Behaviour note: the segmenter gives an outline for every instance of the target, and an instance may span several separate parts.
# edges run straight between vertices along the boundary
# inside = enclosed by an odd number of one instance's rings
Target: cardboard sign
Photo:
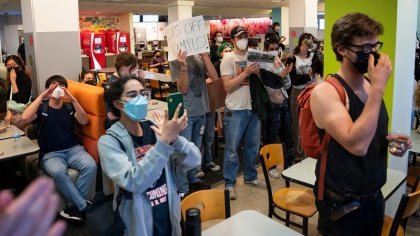
[[[165,28],[165,33],[167,38],[169,54],[168,59],[169,61],[177,59],[177,54],[179,50],[187,52],[187,55],[195,55],[200,53],[209,52],[210,47],[209,46],[207,35],[207,30],[204,24],[203,16],[197,16],[187,19],[178,21],[171,24]]]

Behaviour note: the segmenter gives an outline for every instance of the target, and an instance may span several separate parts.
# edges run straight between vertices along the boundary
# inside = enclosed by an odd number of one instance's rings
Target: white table
[[[16,148],[15,145],[14,139],[11,138],[7,139],[0,140],[0,162],[3,161],[10,160],[15,158],[22,157],[36,153],[39,151],[39,146],[34,142],[25,136],[19,137],[20,141],[20,147]]]
[[[412,140],[412,149],[409,151],[416,153],[420,153],[420,134],[417,133],[416,130],[412,130],[410,136]]]
[[[152,72],[148,71],[144,71],[145,76],[144,77],[145,79],[158,80],[158,81],[168,83],[172,83],[172,79],[170,75],[166,75],[166,74]]]
[[[164,108],[167,109],[167,103],[163,101],[153,99],[149,101],[148,106],[148,111]]]
[[[279,236],[277,235],[286,236],[294,236],[303,235],[287,227],[281,223],[274,220],[265,215],[253,210],[244,210],[217,224],[209,228],[202,232],[202,236],[221,236],[225,235],[234,236]]]
[[[294,165],[287,169],[282,172],[282,176],[287,180],[312,188],[314,185],[316,180],[315,171],[316,163],[318,161],[312,158],[307,158],[302,161]],[[387,179],[385,185],[381,189],[383,195],[385,200],[386,200],[403,184],[406,179],[406,174],[400,171],[395,170],[387,168]]]
[[[14,125],[10,125],[10,127],[6,128],[6,131],[2,133],[0,133],[0,140],[13,138],[13,134],[15,126]],[[21,135],[25,135],[25,133],[19,129],[18,130],[19,134]]]

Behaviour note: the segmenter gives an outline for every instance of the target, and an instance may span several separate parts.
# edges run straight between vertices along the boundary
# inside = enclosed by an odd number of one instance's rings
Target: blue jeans
[[[284,144],[285,152],[284,168],[290,167],[293,163],[294,157],[294,142],[291,129],[292,125],[292,121],[291,112],[287,101],[285,101],[280,105],[272,103],[273,107],[265,123],[265,136],[263,141],[264,145],[269,144],[278,143],[278,137],[283,144]]]
[[[211,150],[214,140],[215,130],[214,132],[215,126],[215,113],[213,112],[208,112],[210,113],[206,113],[206,124],[204,133],[203,137],[202,148],[202,158],[203,156],[202,162],[202,166],[203,168],[208,167],[208,166],[212,161],[212,150]]]
[[[230,110],[225,108],[224,118],[225,132],[225,139],[224,160],[223,171],[226,187],[233,187],[235,186],[237,174],[239,166],[239,160],[237,151],[241,139],[244,138],[244,181],[249,182],[256,180],[257,178],[256,159],[258,155],[260,144],[260,122],[257,114],[249,110]]]
[[[41,160],[41,167],[45,173],[52,177],[57,189],[71,204],[76,206],[79,210],[83,210],[86,206],[86,196],[96,174],[96,164],[92,157],[85,151],[84,147],[80,145],[76,145],[71,148],[63,150],[51,152],[44,155]],[[75,185],[72,182],[68,174],[67,168],[70,168],[79,171],[79,176]]]
[[[179,134],[184,137],[189,141],[192,142],[200,149],[206,120],[205,114],[201,116],[194,116],[188,117],[188,125],[186,129]],[[197,168],[194,168],[185,173],[180,168],[176,168],[176,180],[178,192],[189,192],[189,183],[191,184],[199,182],[201,180],[197,176]]]

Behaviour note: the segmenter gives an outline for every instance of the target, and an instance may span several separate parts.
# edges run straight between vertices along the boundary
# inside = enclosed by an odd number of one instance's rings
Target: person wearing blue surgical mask
[[[98,142],[98,150],[103,171],[109,176],[116,185],[115,193],[124,192],[118,209],[127,231],[127,235],[181,235],[180,223],[181,218],[180,199],[178,195],[175,180],[175,165],[186,171],[201,165],[201,155],[199,150],[195,145],[178,134],[187,127],[188,121],[186,109],[182,116],[178,117],[181,108],[180,104],[176,110],[173,118],[169,120],[167,111],[153,113],[154,123],[146,119],[148,103],[144,87],[137,77],[124,77],[111,84],[110,88],[106,92],[107,103],[112,104],[111,113],[120,119],[111,126]]]
[[[223,33],[219,31],[217,31],[213,33],[212,41],[212,45],[210,47],[210,54],[211,60],[213,64],[218,61],[221,57],[219,56],[217,52],[218,52],[218,47],[222,44],[223,40]]]

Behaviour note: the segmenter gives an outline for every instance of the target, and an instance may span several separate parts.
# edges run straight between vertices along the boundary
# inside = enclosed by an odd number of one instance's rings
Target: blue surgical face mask
[[[134,98],[127,102],[122,102],[124,103],[124,107],[123,111],[131,120],[139,122],[145,119],[147,114],[148,104],[148,100],[144,97],[140,95],[138,95],[138,96]]]

